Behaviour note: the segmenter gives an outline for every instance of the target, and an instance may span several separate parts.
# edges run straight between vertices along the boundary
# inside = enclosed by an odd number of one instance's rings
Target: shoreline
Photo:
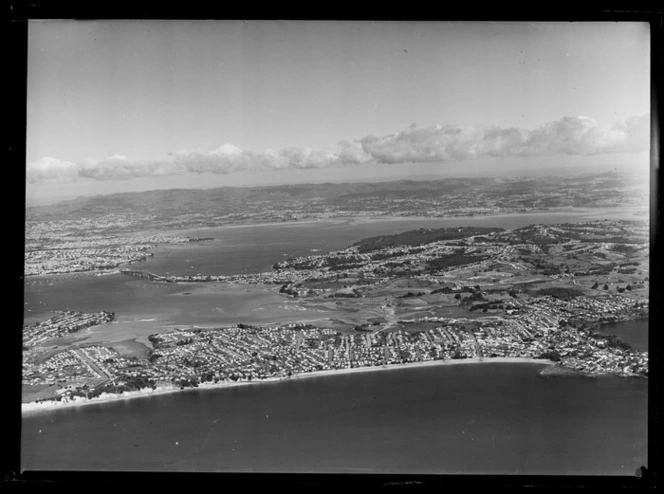
[[[198,387],[181,389],[175,385],[159,386],[155,389],[145,389],[116,394],[107,395],[103,394],[98,397],[89,399],[81,398],[65,402],[52,400],[37,402],[21,403],[21,415],[30,415],[42,412],[48,412],[61,409],[90,405],[108,403],[145,397],[200,390],[221,389],[252,385],[262,385],[304,379],[371,372],[440,366],[465,365],[493,363],[522,363],[539,364],[547,366],[556,366],[555,362],[549,360],[520,357],[504,357],[482,358],[475,357],[455,360],[444,359],[398,364],[390,364],[298,373],[288,377],[272,377],[264,379],[247,381],[227,381],[215,383],[201,383]]]
[[[599,211],[612,212],[620,212],[622,216],[632,216],[639,217],[636,212],[648,210],[638,206],[634,206],[626,208],[610,207],[578,207],[571,206],[545,209],[533,209],[525,211],[501,211],[487,214],[457,215],[442,216],[392,215],[337,216],[326,218],[249,223],[231,224],[160,230],[149,229],[144,232],[137,232],[141,235],[146,233],[175,234],[184,234],[191,232],[258,227],[296,226],[322,222],[337,224],[351,224],[359,225],[372,222],[407,221],[420,221],[425,220],[438,221],[460,221],[464,220],[475,221],[479,219],[493,218],[497,219],[521,216],[536,216],[568,213],[591,220],[603,215]],[[137,262],[120,263],[116,268],[58,273],[45,273],[24,275],[24,280],[52,277],[79,275],[86,276],[118,274],[122,269],[126,269]],[[212,236],[208,241],[217,240]]]
[[[24,275],[24,281],[35,280],[41,280],[51,278],[65,277],[78,278],[102,276],[106,276],[120,273],[120,268],[118,268],[81,271],[50,273],[28,274]]]

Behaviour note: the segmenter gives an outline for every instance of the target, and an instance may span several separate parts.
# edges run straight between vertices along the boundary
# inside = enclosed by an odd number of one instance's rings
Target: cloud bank
[[[649,133],[650,119],[649,114],[635,116],[607,128],[601,128],[595,120],[584,116],[563,118],[546,124],[530,131],[514,128],[485,127],[479,128],[465,128],[453,126],[438,126],[421,129],[412,126],[407,130],[385,137],[368,136],[361,140],[364,152],[379,163],[425,162],[430,161],[450,162],[476,158],[545,156],[550,155],[590,155],[607,153],[647,151],[649,147]]]
[[[583,116],[566,117],[530,130],[515,128],[438,126],[418,128],[413,124],[406,130],[382,137],[370,135],[356,141],[341,141],[334,149],[289,148],[256,152],[241,149],[231,144],[226,144],[212,151],[198,150],[181,150],[171,153],[169,160],[144,162],[134,161],[123,155],[115,155],[104,160],[77,163],[46,157],[27,165],[26,176],[28,183],[76,181],[82,179],[107,180],[127,180],[132,178],[204,173],[227,174],[240,171],[276,170],[289,168],[312,169],[341,165],[359,165],[367,163],[395,164],[413,162],[427,162],[454,163],[470,159],[500,157],[525,157],[563,155],[590,155],[610,153],[632,153],[648,151],[650,143],[650,115],[644,114],[624,120],[608,127],[602,127],[593,119]]]

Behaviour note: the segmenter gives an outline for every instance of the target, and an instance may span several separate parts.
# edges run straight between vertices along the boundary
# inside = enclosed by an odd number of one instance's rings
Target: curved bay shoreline
[[[21,408],[22,415],[46,412],[68,408],[107,403],[139,398],[192,391],[231,388],[243,386],[285,382],[308,378],[334,376],[371,372],[418,368],[422,367],[485,364],[489,363],[526,364],[538,364],[546,367],[538,372],[543,375],[578,375],[579,373],[570,369],[564,369],[551,360],[514,357],[494,357],[492,358],[471,358],[455,360],[436,360],[398,364],[388,364],[384,365],[300,373],[287,377],[273,377],[261,380],[241,381],[227,381],[216,383],[202,383],[198,387],[181,389],[175,385],[159,386],[155,389],[145,389],[117,394],[103,394],[98,397],[89,399],[81,398],[65,401],[48,400],[39,402],[22,403]]]

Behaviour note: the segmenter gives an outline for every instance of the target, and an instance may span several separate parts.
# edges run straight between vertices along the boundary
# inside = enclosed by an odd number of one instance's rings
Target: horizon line
[[[35,196],[31,200],[26,196],[26,210],[44,207],[50,207],[79,200],[86,199],[124,195],[172,191],[207,191],[219,189],[263,189],[280,187],[318,185],[348,185],[378,183],[416,182],[434,182],[452,179],[505,178],[516,179],[536,176],[542,178],[549,176],[561,176],[565,175],[573,177],[591,174],[598,174],[614,172],[631,173],[635,175],[643,174],[643,170],[637,167],[632,170],[624,168],[629,164],[619,165],[588,165],[584,167],[550,167],[538,169],[528,168],[519,168],[503,170],[498,173],[486,173],[486,171],[467,171],[463,174],[453,172],[449,174],[443,173],[419,176],[364,177],[334,180],[310,181],[294,181],[272,184],[240,184],[230,185],[169,187],[127,191],[119,191],[107,193],[95,193],[78,195],[56,196],[44,198],[44,202],[35,202]],[[570,174],[570,168],[574,169]]]

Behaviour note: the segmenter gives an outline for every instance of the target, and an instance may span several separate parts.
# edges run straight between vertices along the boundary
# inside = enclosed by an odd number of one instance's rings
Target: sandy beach
[[[549,366],[556,365],[551,360],[511,357],[495,357],[493,358],[473,358],[453,360],[437,360],[399,364],[392,364],[332,370],[316,371],[296,374],[290,377],[273,377],[261,380],[241,381],[227,381],[216,383],[202,383],[198,387],[181,389],[176,386],[160,386],[155,389],[146,389],[116,394],[103,394],[92,399],[78,398],[67,401],[51,401],[22,403],[22,414],[29,414],[49,411],[71,407],[76,407],[167,394],[201,390],[230,388],[235,387],[253,385],[263,385],[271,383],[281,382],[318,377],[332,376],[370,372],[395,370],[437,366],[445,366],[490,363],[520,363],[541,364]]]

